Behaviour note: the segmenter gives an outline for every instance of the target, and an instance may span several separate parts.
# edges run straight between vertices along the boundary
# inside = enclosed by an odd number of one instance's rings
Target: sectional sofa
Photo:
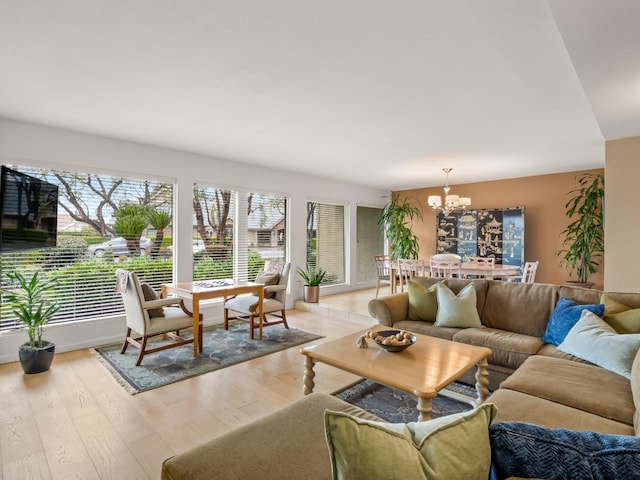
[[[542,284],[527,284],[488,280],[446,279],[446,285],[456,295],[472,284],[476,295],[476,307],[481,326],[467,328],[439,326],[434,314],[426,311],[424,303],[428,291],[433,296],[441,278],[416,278],[409,291],[373,300],[369,303],[369,313],[381,324],[466,343],[489,347],[493,353],[489,360],[489,389],[495,392],[486,400],[499,406],[495,421],[518,420],[548,426],[630,435],[634,433],[634,420],[637,416],[631,387],[630,374],[626,371],[626,377],[584,359],[594,354],[597,362],[605,365],[618,354],[620,349],[604,351],[588,344],[583,345],[584,355],[579,357],[559,349],[563,346],[545,342],[547,336],[553,341],[554,332],[549,330],[549,321],[564,303],[574,305],[574,313],[581,314],[584,307],[601,306],[600,315],[628,333],[624,339],[637,340],[638,336],[631,332],[640,331],[640,294],[607,292],[577,287]],[[461,380],[474,384],[473,371]],[[626,358],[626,364],[630,367],[636,352]],[[554,336],[567,334],[568,328]]]
[[[456,300],[472,290],[479,325],[449,326],[440,324],[432,302],[438,300],[436,284],[442,279],[421,278],[411,285],[411,291],[371,300],[369,313],[383,325],[491,348],[493,352],[489,365],[492,394],[486,403],[498,407],[491,414],[491,432],[491,453],[494,465],[491,478],[540,477],[549,469],[565,469],[553,478],[640,478],[640,356],[637,345],[639,335],[631,332],[640,327],[640,294],[610,293],[565,286],[513,283],[485,280],[447,279],[446,290]],[[163,480],[192,479],[265,479],[286,478],[329,479],[336,474],[334,456],[330,457],[325,435],[326,411],[347,412],[357,423],[375,420],[371,415],[332,396],[316,393],[301,399],[281,410],[226,434],[194,449],[166,460],[162,472]],[[635,345],[632,357],[624,360],[626,370],[618,372],[619,366],[601,358],[603,349],[598,336],[583,355],[579,345],[575,351],[564,345],[570,338],[580,338],[582,323],[601,322],[600,315],[627,333],[609,335]],[[581,313],[579,321],[572,320],[574,327],[559,332],[565,340],[552,343],[559,334],[557,327],[559,306],[565,301]],[[457,460],[461,466],[472,453],[457,452]],[[599,307],[598,313],[584,313],[584,305]],[[613,358],[623,347],[608,349]],[[590,361],[562,350],[567,350],[589,357]],[[362,436],[351,442],[365,445]],[[464,381],[474,383],[473,374]]]

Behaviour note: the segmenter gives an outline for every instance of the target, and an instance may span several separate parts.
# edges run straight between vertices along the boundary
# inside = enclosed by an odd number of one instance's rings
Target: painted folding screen
[[[524,207],[511,207],[513,208],[468,210],[445,215],[441,213],[437,216],[436,253],[454,253],[462,256],[463,260],[470,256],[487,257],[495,257],[495,264],[514,265],[522,267],[524,260]]]

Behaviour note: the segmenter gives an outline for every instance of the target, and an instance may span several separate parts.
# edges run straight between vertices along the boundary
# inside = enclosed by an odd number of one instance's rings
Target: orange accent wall
[[[472,209],[524,207],[525,217],[525,231],[524,254],[525,261],[540,261],[536,276],[536,282],[542,283],[561,284],[570,279],[576,280],[575,273],[570,276],[568,268],[559,266],[559,257],[554,253],[562,248],[562,232],[569,222],[565,214],[565,205],[570,197],[569,192],[579,187],[575,177],[584,172],[603,173],[605,169],[599,169],[565,173],[467,184],[451,185],[451,193],[472,198]],[[436,237],[436,213],[427,204],[428,195],[444,195],[442,187],[418,189],[399,191],[400,196],[409,198],[419,207],[423,214],[423,220],[414,222],[413,229],[420,242],[419,257],[426,259],[435,253]],[[594,288],[603,289],[604,281],[604,259],[602,259],[597,272],[589,277],[589,281],[594,282]]]

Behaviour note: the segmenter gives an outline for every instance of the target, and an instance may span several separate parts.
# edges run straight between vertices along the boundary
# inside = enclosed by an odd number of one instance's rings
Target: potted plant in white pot
[[[604,188],[604,175],[587,173],[578,177],[579,188],[570,192],[574,194],[565,205],[566,215],[571,221],[567,227],[562,233],[564,237],[563,245],[565,248],[555,253],[561,257],[561,264],[567,265],[572,273],[577,272],[577,281],[569,281],[565,283],[591,288],[594,284],[588,281],[589,275],[595,273],[604,252],[604,221],[603,210]]]
[[[54,288],[54,283],[40,279],[37,271],[29,278],[21,273],[16,271],[7,275],[15,287],[2,289],[5,301],[11,305],[13,314],[25,325],[30,340],[19,347],[19,357],[24,373],[29,374],[39,373],[49,369],[55,353],[55,343],[43,339],[44,327],[53,317],[58,310],[60,306],[46,297],[46,293]]]
[[[319,287],[327,274],[325,269],[308,267],[305,271],[298,266],[297,271],[304,282],[304,301],[308,303],[318,303],[319,299]]]

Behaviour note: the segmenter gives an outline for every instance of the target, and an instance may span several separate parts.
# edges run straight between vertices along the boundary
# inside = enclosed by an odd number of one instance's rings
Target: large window
[[[314,202],[307,202],[307,243],[306,262],[308,268],[322,268],[328,272],[322,285],[332,285],[345,283],[345,235],[344,231],[345,209],[343,205]]]
[[[360,283],[375,280],[377,279],[377,273],[374,261],[374,255],[380,255],[384,253],[384,234],[382,228],[378,223],[383,209],[357,206],[356,213],[357,217],[356,234],[357,238],[356,249],[356,269],[357,267],[356,281]]]
[[[18,270],[28,275],[37,271],[47,279],[53,280],[56,286],[51,295],[62,306],[51,323],[82,320],[121,314],[124,310],[120,295],[115,293],[115,269],[126,268],[137,272],[142,280],[159,290],[160,283],[171,281],[172,275],[171,233],[173,193],[173,185],[155,181],[36,169],[21,167],[12,167],[22,172],[42,178],[59,186],[57,247],[2,253],[0,257],[1,284],[3,288],[13,288],[6,274]],[[0,329],[11,328],[17,324],[9,305],[2,303],[0,310]]]
[[[194,240],[201,241],[204,248],[194,251],[194,280],[234,278],[240,280],[253,280],[258,272],[264,267],[266,261],[284,261],[286,257],[286,198],[279,195],[241,192],[209,187],[199,187],[194,188]]]
[[[28,273],[38,271],[57,284],[51,296],[62,306],[52,323],[101,318],[124,313],[122,299],[114,290],[116,268],[125,268],[136,272],[142,280],[159,291],[161,283],[172,282],[173,261],[172,228],[173,185],[149,180],[113,177],[13,167],[18,170],[44,179],[59,186],[58,225],[57,247],[4,253],[0,255],[1,282],[4,289],[13,287],[5,272],[19,270]],[[268,260],[284,261],[286,257],[287,199],[280,195],[233,191],[228,189],[196,187],[193,196],[194,213],[193,234],[194,280],[234,278],[240,280],[252,279]],[[9,305],[2,303],[0,311],[0,330],[18,325]]]

